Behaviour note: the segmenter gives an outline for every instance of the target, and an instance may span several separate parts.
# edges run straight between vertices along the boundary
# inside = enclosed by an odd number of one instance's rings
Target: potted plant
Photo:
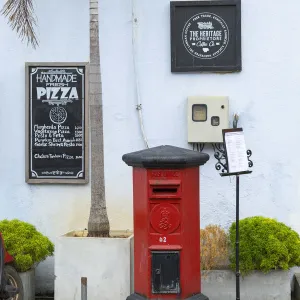
[[[15,219],[13,220],[4,220],[0,221],[0,229],[4,242],[6,250],[14,259],[11,263],[5,266],[5,271],[10,282],[13,286],[20,288],[20,292],[16,298],[19,300],[32,300],[35,296],[35,289],[34,280],[35,268],[41,261],[45,260],[48,256],[52,256],[54,251],[54,245],[47,237],[43,235],[32,225],[26,222]]]
[[[240,271],[242,276],[241,281],[241,297],[249,299],[270,299],[291,300],[291,275],[289,269],[300,264],[300,239],[299,234],[286,225],[274,219],[259,216],[255,216],[244,219],[240,221]],[[220,241],[220,234],[209,234],[210,239],[205,238],[207,234],[201,237],[201,244],[205,239],[206,247],[200,251],[202,256],[211,251],[216,254],[216,259],[211,258],[209,265],[204,258],[203,274],[202,281],[203,292],[212,300],[221,298],[224,300],[235,298],[235,284],[236,276],[234,271],[236,255],[235,250],[235,223],[232,223],[228,233],[222,230],[222,238]],[[228,263],[221,265],[217,262],[220,258],[225,259],[223,254],[227,252],[227,259]],[[221,251],[215,250],[221,245]],[[225,238],[224,234],[227,235],[227,243]]]
[[[275,270],[287,270],[292,267],[300,265],[300,238],[298,233],[286,225],[274,219],[258,216],[246,218],[240,221],[240,268],[242,275],[247,275],[255,271],[261,271],[266,274]],[[230,228],[229,232],[231,248],[235,250],[235,223],[233,223]],[[232,269],[235,269],[235,251],[231,252],[230,260]]]

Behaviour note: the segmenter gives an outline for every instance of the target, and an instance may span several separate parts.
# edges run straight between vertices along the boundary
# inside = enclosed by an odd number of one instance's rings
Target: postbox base
[[[175,296],[174,299],[179,300],[208,300],[210,299],[206,296],[200,293],[195,295],[194,295],[188,298],[183,299],[180,299]],[[126,300],[152,300],[150,299],[135,293],[127,297]],[[155,300],[165,300],[162,298],[155,298]]]

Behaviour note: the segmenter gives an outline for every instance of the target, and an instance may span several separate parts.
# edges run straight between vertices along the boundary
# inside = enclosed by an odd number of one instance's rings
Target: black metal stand
[[[240,279],[239,260],[239,176],[241,175],[236,175],[236,300],[240,300]]]
[[[214,155],[218,162],[217,162],[216,166],[215,166],[217,170],[221,170],[220,176],[224,177],[229,176],[236,176],[236,243],[235,241],[236,249],[236,300],[240,300],[240,279],[239,258],[239,201],[240,179],[240,175],[249,174],[253,172],[251,171],[247,171],[231,173],[225,172],[226,170],[227,172],[227,165],[225,161],[224,163],[224,159],[226,162],[226,151],[220,146],[218,147],[214,146],[215,154],[216,155]],[[247,150],[248,164],[250,168],[253,166],[253,162],[249,159],[252,154],[251,150]],[[215,150],[217,149],[218,151]]]
[[[239,260],[239,191],[240,179],[240,175],[253,173],[251,172],[253,171],[243,171],[245,172],[235,173],[223,173],[219,175],[223,177],[228,176],[236,176],[236,243],[235,241],[236,249],[236,296],[236,300],[240,300],[240,279]]]

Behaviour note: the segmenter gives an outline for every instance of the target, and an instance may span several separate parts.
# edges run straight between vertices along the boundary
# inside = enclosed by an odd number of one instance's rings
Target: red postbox
[[[134,225],[134,294],[128,296],[126,300],[165,299],[173,299],[206,300],[209,299],[201,293],[200,252],[200,236],[199,173],[199,166],[204,164],[209,160],[209,155],[181,148],[170,146],[161,146],[123,155],[123,161],[128,165],[133,167],[133,203]]]

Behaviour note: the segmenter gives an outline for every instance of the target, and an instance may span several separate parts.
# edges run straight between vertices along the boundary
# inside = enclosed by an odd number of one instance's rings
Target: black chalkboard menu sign
[[[31,183],[88,183],[88,101],[87,97],[88,71],[88,63],[26,63],[26,176],[26,182]]]
[[[240,0],[221,0],[205,1],[172,1],[170,5],[171,29],[171,72],[232,72],[241,71],[241,4]]]

